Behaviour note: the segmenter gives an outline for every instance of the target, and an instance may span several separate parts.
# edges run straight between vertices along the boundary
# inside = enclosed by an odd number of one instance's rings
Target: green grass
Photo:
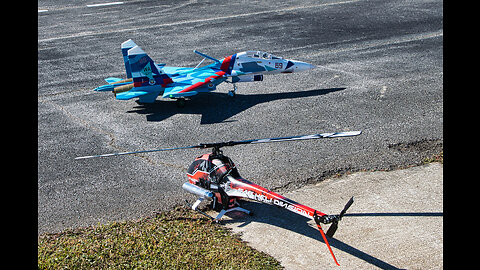
[[[279,262],[267,254],[258,251],[248,246],[237,236],[232,234],[222,225],[212,223],[206,218],[192,211],[179,207],[172,211],[160,213],[155,216],[135,221],[114,222],[109,224],[68,230],[60,233],[40,235],[38,241],[38,269],[282,269]]]
[[[426,158],[423,160],[423,164],[428,164],[434,162],[441,162],[439,163],[443,164],[443,151],[442,151],[438,154],[436,154],[430,157]]]

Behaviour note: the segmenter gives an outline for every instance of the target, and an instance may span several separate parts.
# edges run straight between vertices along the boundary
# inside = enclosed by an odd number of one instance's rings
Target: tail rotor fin
[[[339,267],[340,265],[336,259],[336,258],[332,250],[324,232],[320,224],[319,218],[320,218],[317,214],[317,212],[315,211],[313,216],[319,230],[325,243],[327,246],[335,262]]]
[[[327,237],[332,238],[338,228],[338,223],[352,204],[353,204],[354,200],[354,197],[351,197],[340,213],[339,215],[327,215],[319,216],[315,210],[313,217],[322,236],[335,262],[338,266],[340,266],[336,259],[334,254],[329,244],[326,235]],[[332,223],[329,228],[326,234],[324,232],[321,226],[321,223],[326,224]]]

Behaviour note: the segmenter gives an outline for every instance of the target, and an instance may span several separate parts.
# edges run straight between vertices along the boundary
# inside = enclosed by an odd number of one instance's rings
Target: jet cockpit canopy
[[[269,60],[271,59],[273,60],[278,59],[282,59],[282,57],[279,57],[267,52],[261,51],[247,51],[246,53],[248,57],[254,58],[265,59]]]

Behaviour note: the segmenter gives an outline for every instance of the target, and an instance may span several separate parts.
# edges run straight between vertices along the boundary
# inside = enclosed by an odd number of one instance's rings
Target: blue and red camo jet
[[[122,43],[121,48],[125,65],[127,79],[110,77],[105,79],[109,84],[98,87],[93,91],[113,91],[117,100],[127,100],[138,97],[140,103],[153,103],[160,94],[165,98],[175,99],[180,107],[185,105],[185,97],[190,97],[202,92],[208,92],[216,90],[216,86],[223,82],[232,83],[234,89],[228,92],[230,96],[234,96],[237,88],[235,83],[244,82],[263,81],[263,75],[285,73],[290,73],[308,70],[316,66],[304,62],[285,59],[263,51],[247,51],[234,54],[219,60],[195,50],[193,51],[205,58],[195,68],[183,67],[168,67],[164,63],[156,64],[134,41],[130,39]],[[211,60],[215,63],[200,67],[205,59]]]

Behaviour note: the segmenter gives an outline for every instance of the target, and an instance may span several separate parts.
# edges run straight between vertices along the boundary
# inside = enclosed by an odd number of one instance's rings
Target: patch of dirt
[[[437,153],[443,150],[443,140],[441,139],[422,139],[422,140],[404,143],[404,142],[392,144],[389,144],[388,147],[390,149],[396,150],[400,152],[410,152],[412,151],[422,153],[428,152],[432,152]]]

